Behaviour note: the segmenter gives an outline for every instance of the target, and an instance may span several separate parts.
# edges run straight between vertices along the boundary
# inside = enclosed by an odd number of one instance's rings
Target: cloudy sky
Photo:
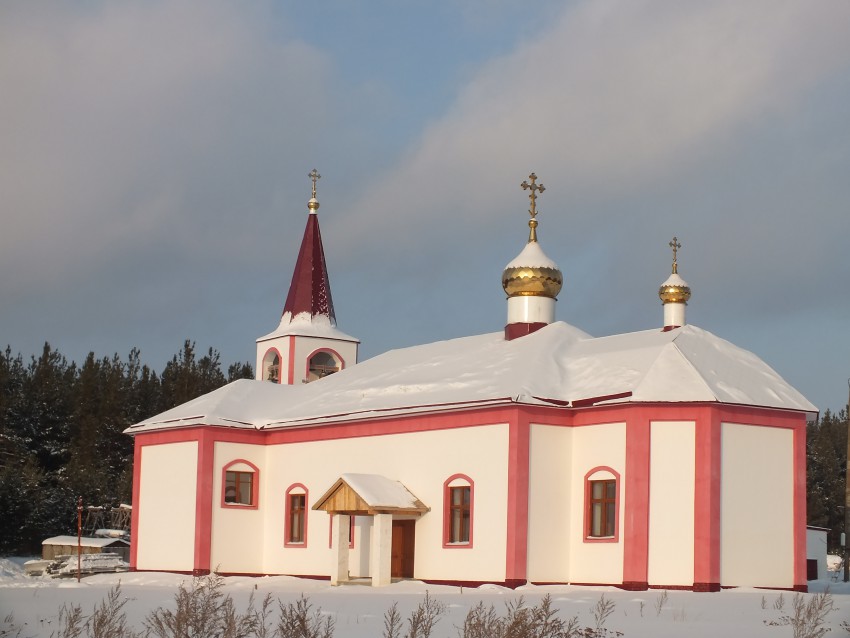
[[[539,201],[540,243],[565,273],[557,317],[598,336],[661,326],[662,311],[656,290],[669,273],[671,236],[681,238],[680,273],[693,289],[687,320],[758,354],[823,410],[845,406],[850,365],[850,7],[848,0],[786,1],[576,0],[521,3],[505,0],[240,1],[226,0],[36,2],[11,0],[0,4],[0,339],[27,358],[48,341],[72,360],[141,348],[143,360],[159,370],[187,338],[219,350],[225,363],[254,360],[254,339],[276,328],[306,219],[310,169],[319,169],[320,216],[339,328],[362,339],[361,359],[400,346],[502,329],[507,315],[500,270],[520,251],[527,237],[527,196],[518,185],[534,170],[547,190]]]

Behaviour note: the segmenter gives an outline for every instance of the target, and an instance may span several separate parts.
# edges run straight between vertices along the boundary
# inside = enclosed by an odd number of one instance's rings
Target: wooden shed
[[[80,543],[80,550],[82,554],[116,553],[125,561],[129,561],[130,544],[125,539],[82,537]],[[53,560],[60,555],[77,555],[78,541],[77,536],[64,535],[46,539],[42,543],[42,558],[46,560]]]

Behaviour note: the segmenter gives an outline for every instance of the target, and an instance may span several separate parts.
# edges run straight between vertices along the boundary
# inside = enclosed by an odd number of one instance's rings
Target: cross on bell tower
[[[308,208],[311,214],[315,214],[320,205],[316,198],[317,192],[317,181],[322,177],[315,168],[307,175],[312,180],[312,196],[308,203]]]

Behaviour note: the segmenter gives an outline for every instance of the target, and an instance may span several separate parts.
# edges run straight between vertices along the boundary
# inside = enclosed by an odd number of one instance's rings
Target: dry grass
[[[831,594],[827,591],[812,595],[807,599],[801,594],[795,594],[793,601],[793,614],[785,615],[774,621],[765,621],[765,624],[772,626],[791,626],[793,631],[793,638],[821,638],[831,629],[826,624],[826,616],[835,609]],[[783,607],[775,604],[774,609],[780,609]]]

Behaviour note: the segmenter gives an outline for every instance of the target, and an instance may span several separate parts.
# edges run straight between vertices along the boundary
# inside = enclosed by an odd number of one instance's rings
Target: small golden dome
[[[675,271],[661,286],[658,294],[663,304],[672,303],[687,303],[691,295],[691,290],[687,284]]]
[[[556,299],[562,287],[563,281],[563,275],[554,262],[545,255],[537,242],[533,241],[527,243],[520,255],[506,266],[502,275],[502,285],[508,297],[529,296],[541,296]]]

